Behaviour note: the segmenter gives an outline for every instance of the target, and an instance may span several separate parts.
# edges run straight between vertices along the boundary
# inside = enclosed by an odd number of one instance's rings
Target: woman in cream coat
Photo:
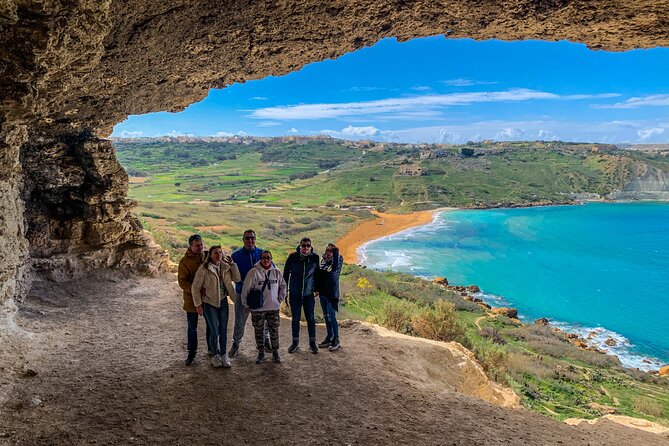
[[[208,257],[196,272],[192,287],[193,300],[198,314],[204,316],[210,328],[210,335],[209,344],[212,349],[212,365],[217,368],[222,366],[227,368],[231,366],[227,353],[227,331],[229,311],[228,304],[228,295],[235,302],[237,298],[234,282],[241,280],[239,269],[230,256],[224,256],[221,246],[216,245],[210,248]]]

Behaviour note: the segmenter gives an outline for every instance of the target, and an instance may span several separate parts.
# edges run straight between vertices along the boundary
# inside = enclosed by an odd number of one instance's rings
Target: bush
[[[381,310],[380,323],[387,328],[405,334],[412,334],[414,332],[411,321],[414,309],[410,302],[398,300],[385,303]]]
[[[429,339],[441,341],[453,341],[462,342],[465,337],[465,329],[457,318],[454,305],[444,301],[436,301],[433,308],[426,307],[421,310],[411,318],[411,324],[416,335]]]
[[[507,368],[508,354],[504,348],[486,340],[482,340],[474,343],[472,350],[477,360],[481,363],[488,374],[496,381],[501,381],[503,378]]]
[[[493,327],[483,327],[479,334],[483,337],[488,339],[497,344],[501,345],[505,345],[506,341],[497,329]]]

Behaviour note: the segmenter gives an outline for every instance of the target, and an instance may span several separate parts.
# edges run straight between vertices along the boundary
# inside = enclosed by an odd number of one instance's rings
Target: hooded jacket
[[[193,302],[192,289],[193,280],[198,269],[205,259],[205,252],[199,255],[194,254],[189,247],[184,256],[179,262],[178,269],[178,283],[183,292],[183,309],[188,312],[195,313],[197,311]]]
[[[234,301],[237,295],[235,291],[233,281],[238,281],[241,277],[236,263],[229,264],[225,262],[221,262],[218,267],[210,262],[204,264],[199,267],[194,278],[192,288],[193,302],[196,308],[204,302],[219,308],[223,299],[227,299],[228,294]]]
[[[263,293],[263,307],[251,310],[254,312],[275,311],[280,309],[280,303],[286,298],[286,283],[283,278],[280,271],[273,265],[266,271],[261,265],[259,261],[247,274],[243,284],[241,295],[242,306],[247,307],[247,297],[251,289],[262,290],[264,282],[268,278],[268,283]]]
[[[316,283],[316,273],[319,267],[319,256],[313,252],[313,247],[308,255],[302,255],[298,245],[296,252],[291,253],[287,258],[283,273],[283,277],[289,288],[289,296],[292,298],[313,297],[315,291],[318,291]]]

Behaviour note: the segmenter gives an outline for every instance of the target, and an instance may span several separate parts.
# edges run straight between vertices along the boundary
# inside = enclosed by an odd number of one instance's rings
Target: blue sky
[[[202,135],[255,135],[259,136],[328,134],[338,138],[404,142],[461,143],[471,140],[553,140],[597,142],[668,143],[669,137],[669,48],[661,48],[615,53],[589,50],[584,45],[565,42],[525,41],[521,42],[477,41],[431,37],[402,43],[389,39],[336,59],[311,64],[291,74],[234,85],[222,90],[212,90],[206,99],[179,113],[162,112],[130,117],[115,127],[113,136]]]

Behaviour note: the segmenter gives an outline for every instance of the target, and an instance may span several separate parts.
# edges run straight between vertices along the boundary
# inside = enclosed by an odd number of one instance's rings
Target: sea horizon
[[[539,207],[447,210],[438,212],[430,223],[366,242],[358,250],[361,263],[374,269],[407,272],[430,280],[436,276],[445,276],[452,285],[478,285],[481,289],[480,298],[494,306],[510,306],[518,308],[521,320],[527,324],[540,317],[547,317],[553,326],[582,337],[592,346],[617,356],[624,366],[649,371],[658,369],[669,362],[669,337],[660,314],[669,314],[669,288],[669,277],[662,271],[669,270],[669,203],[653,201],[588,202],[580,206],[543,206]],[[638,295],[654,296],[652,301],[639,303]]]

